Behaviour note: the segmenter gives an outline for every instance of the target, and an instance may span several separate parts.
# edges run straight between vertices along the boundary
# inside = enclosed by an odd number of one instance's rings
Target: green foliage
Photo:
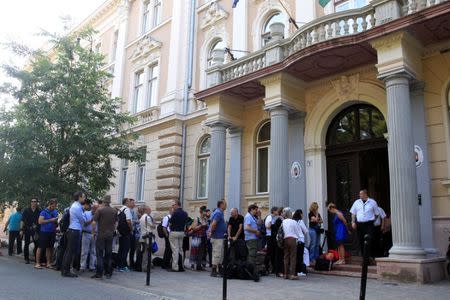
[[[29,54],[29,64],[24,70],[11,66],[3,66],[8,75],[19,82],[18,87],[6,83],[1,90],[17,99],[17,104],[10,110],[1,110],[0,118],[0,202],[11,202],[28,203],[32,195],[44,200],[56,196],[60,202],[68,202],[72,193],[80,189],[84,190],[92,197],[99,197],[109,189],[114,170],[111,165],[111,156],[135,161],[141,157],[139,151],[131,147],[134,135],[126,130],[135,121],[128,114],[120,112],[122,103],[120,98],[110,99],[108,89],[111,76],[105,68],[104,57],[91,49],[93,30],[87,30],[75,36],[71,35],[62,37],[50,36],[53,47],[51,52],[30,51],[26,48],[15,45],[11,48],[20,55]]]

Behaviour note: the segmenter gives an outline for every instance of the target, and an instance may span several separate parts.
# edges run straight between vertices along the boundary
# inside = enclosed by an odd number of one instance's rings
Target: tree
[[[18,201],[24,203],[34,196],[44,199],[51,197],[57,197],[59,201],[68,202],[72,193],[80,189],[84,190],[92,197],[99,197],[107,191],[112,184],[111,179],[115,171],[110,164],[113,156],[134,161],[140,158],[140,152],[132,147],[134,136],[129,129],[134,119],[126,113],[120,112],[122,103],[120,98],[111,99],[108,92],[108,84],[113,76],[105,69],[104,56],[91,50],[93,30],[88,29],[78,34],[61,37],[52,36],[51,42],[54,46],[50,52],[28,51],[23,47],[13,47],[16,52],[29,55],[29,63],[24,70],[13,66],[3,66],[8,75],[19,82],[18,86],[4,84],[2,90],[16,99],[17,103],[11,110],[1,110],[0,116],[0,202]]]

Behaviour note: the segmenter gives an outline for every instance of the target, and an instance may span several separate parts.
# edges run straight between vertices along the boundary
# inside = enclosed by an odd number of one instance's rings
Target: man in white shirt
[[[369,198],[368,195],[367,190],[364,189],[359,192],[360,198],[361,199],[357,199],[353,204],[350,210],[352,217],[352,229],[357,230],[360,247],[361,255],[363,255],[364,251],[364,237],[367,233],[372,239],[373,233],[374,222],[379,213],[377,202],[373,199]]]
[[[170,269],[171,267],[171,263],[172,251],[170,245],[169,236],[170,230],[169,225],[169,221],[171,217],[172,209],[171,209],[168,214],[162,220],[161,224],[163,228],[165,244],[165,249],[163,257],[163,264],[162,268],[165,269]]]
[[[131,209],[133,204],[131,202],[135,200],[129,198],[124,198],[123,202],[123,206],[119,209],[118,215],[119,223],[118,221],[119,241],[118,266],[119,272],[129,272],[129,269],[127,265],[127,257],[130,249],[131,243],[131,239],[133,230]],[[125,216],[126,226],[122,224],[121,216],[120,216],[122,212]]]
[[[271,228],[279,216],[278,215],[278,207],[275,206],[271,208],[271,214],[268,215],[265,220],[266,235],[267,245],[267,249],[265,259],[265,263],[266,271],[270,273],[270,264],[272,267],[273,271],[275,260],[276,239],[275,234],[272,238],[272,233]]]
[[[153,235],[153,231],[155,228],[153,217],[151,215],[151,209],[149,206],[145,205],[143,209],[144,213],[139,221],[141,230],[139,242],[140,248],[138,251],[138,256],[136,262],[136,270],[140,271],[141,270],[146,270],[147,265],[148,255],[149,243],[148,245],[150,235]],[[152,240],[153,242],[153,236],[151,236]]]
[[[374,222],[374,229],[372,245],[372,252],[375,257],[379,257],[383,256],[382,234],[384,231],[386,214],[384,210],[380,207],[378,207],[378,211],[379,213]]]

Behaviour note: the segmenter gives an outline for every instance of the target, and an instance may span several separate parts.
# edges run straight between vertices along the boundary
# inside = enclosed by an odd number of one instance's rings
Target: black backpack
[[[59,223],[59,228],[61,233],[65,233],[68,229],[70,224],[70,208],[66,208],[64,211],[63,215]]]
[[[157,228],[157,233],[159,238],[165,238],[164,228],[162,224],[163,221],[165,217],[164,217],[158,225]],[[168,217],[167,215],[166,217]],[[170,218],[169,219],[170,221]]]
[[[331,271],[333,263],[331,260],[329,260],[322,258],[317,258],[315,264],[314,269],[318,271]]]
[[[131,231],[127,222],[125,212],[124,212],[126,208],[121,210],[120,211],[118,217],[118,232],[123,236],[127,235],[131,233]]]

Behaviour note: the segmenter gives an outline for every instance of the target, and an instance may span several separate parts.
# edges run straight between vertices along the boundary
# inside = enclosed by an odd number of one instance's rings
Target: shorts
[[[39,235],[39,248],[42,249],[53,248],[54,246],[55,241],[56,237],[56,233],[54,232],[40,232]]]
[[[223,260],[224,253],[223,244],[224,239],[211,239],[212,247],[212,265],[218,265],[222,264]]]

